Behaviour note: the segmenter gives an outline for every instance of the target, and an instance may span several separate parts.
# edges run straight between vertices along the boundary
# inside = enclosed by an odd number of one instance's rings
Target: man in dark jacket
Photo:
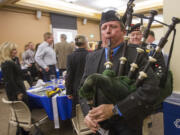
[[[72,54],[68,55],[67,60],[67,72],[65,80],[66,89],[68,97],[68,98],[73,100],[72,111],[72,117],[76,116],[76,104],[78,104],[78,88],[80,84],[81,79],[84,72],[85,63],[86,61],[86,57],[88,53],[87,48],[88,48],[87,44],[88,44],[86,37],[82,35],[77,35],[75,39],[75,44],[77,48]]]
[[[130,94],[122,100],[115,104],[111,104],[105,101],[101,91],[97,91],[95,99],[95,105],[97,106],[89,111],[89,107],[84,99],[81,100],[81,106],[83,111],[85,115],[85,119],[84,120],[86,124],[94,133],[98,131],[102,122],[106,122],[106,127],[102,127],[109,131],[109,135],[142,135],[142,127],[143,119],[149,114],[151,110],[151,106],[154,102],[159,94],[158,83],[159,83],[156,79],[151,68],[149,68],[148,73],[148,78],[144,80],[144,82],[141,86],[136,89],[136,91]],[[111,49],[114,50],[112,56],[113,56],[112,61],[113,65],[112,69],[118,74],[119,66],[119,59],[122,55],[124,37],[125,31],[124,26],[121,21],[119,17],[115,11],[110,10],[102,14],[101,21],[101,31],[103,42],[103,44],[107,44],[107,39],[111,39]],[[107,54],[106,47],[91,53],[87,56],[85,70],[83,77],[82,82],[90,75],[94,73],[102,73],[105,69],[104,63],[106,62]],[[125,76],[128,73],[130,65],[133,61],[136,55],[136,48],[132,46],[128,46],[127,51],[127,63],[125,67]],[[143,57],[140,61],[140,65],[143,67],[146,62],[146,57]],[[142,68],[139,69],[141,72]]]

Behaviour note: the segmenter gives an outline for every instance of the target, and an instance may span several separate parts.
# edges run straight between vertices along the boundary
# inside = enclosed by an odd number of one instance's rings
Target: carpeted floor
[[[54,125],[53,121],[52,121],[48,119],[49,120],[45,121],[41,126],[40,124],[40,128],[44,134],[45,135],[76,135],[74,131],[70,120],[62,121],[60,121],[60,129],[54,129]],[[0,108],[1,106],[0,113],[0,135],[7,135],[8,122],[9,116],[10,111],[9,110],[8,106],[6,104],[2,103],[2,97],[6,97],[5,94],[4,90],[2,89],[0,89]],[[33,115],[38,118],[39,117],[40,117],[43,112],[44,114],[44,110],[42,109],[37,109],[32,111]],[[15,135],[16,131],[16,128],[12,126],[10,128],[10,135]]]
[[[70,120],[62,121],[60,121],[60,129],[54,129],[54,125],[53,121],[49,120],[48,120],[40,126],[40,128],[44,134],[45,135],[76,135],[75,131],[74,131]],[[164,134],[163,129],[163,115],[164,114],[161,113],[151,116],[149,120],[146,121],[152,121],[152,125],[151,128],[147,128],[147,127],[144,128],[145,130],[143,135],[162,135]],[[9,112],[10,112],[7,105],[3,103],[2,102],[2,97],[6,97],[3,89],[0,89],[0,108],[1,106],[0,113],[0,135],[7,135],[8,121],[9,116]],[[34,110],[32,111],[33,115],[34,115],[38,118],[44,111],[43,109],[37,109],[39,110]],[[16,129],[16,128],[11,126],[10,135],[15,135]]]

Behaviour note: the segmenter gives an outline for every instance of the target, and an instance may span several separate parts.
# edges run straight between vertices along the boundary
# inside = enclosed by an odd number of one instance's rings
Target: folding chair
[[[80,105],[78,105],[80,104],[76,105],[76,117],[72,118],[72,123],[75,130],[77,134],[78,135],[87,135],[93,133],[85,124],[84,122],[84,118]]]
[[[9,135],[10,128],[10,124],[14,125],[12,126],[17,126],[19,122],[19,127],[21,127],[25,129],[27,131],[29,131],[32,127],[37,126],[38,126],[44,122],[44,120],[48,118],[47,114],[43,115],[39,120],[34,121],[34,119],[32,122],[32,116],[31,112],[26,104],[22,101],[9,101],[4,98],[2,98],[3,103],[8,104],[10,108],[10,116],[8,124],[8,135]]]
[[[24,81],[24,84],[27,91],[30,87],[29,83],[26,81]]]

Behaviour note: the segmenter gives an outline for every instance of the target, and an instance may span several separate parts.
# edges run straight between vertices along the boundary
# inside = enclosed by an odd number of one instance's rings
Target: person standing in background
[[[42,67],[43,79],[45,81],[50,81],[50,75],[52,75],[56,76],[56,54],[53,48],[53,37],[52,33],[48,32],[47,31],[44,35],[44,42],[42,42],[39,46],[37,51],[35,55],[35,61]]]
[[[18,101],[16,100],[22,101],[28,105],[28,95],[27,97],[25,86],[23,82],[23,75],[20,66],[14,61],[13,60],[15,52],[17,52],[17,45],[14,43],[8,42],[4,42],[4,43],[0,45],[0,63],[4,79],[6,95],[7,95],[8,100],[13,101]],[[22,135],[28,135],[29,133],[30,132],[26,131],[22,128],[20,128]]]
[[[29,48],[29,45],[27,43],[24,47],[24,52],[22,54],[22,62],[24,66],[24,67],[28,67],[29,66],[25,58],[26,54],[26,52]]]
[[[17,64],[21,69],[20,61],[19,63],[19,58],[17,56],[17,50],[15,49],[13,49],[11,53],[12,60],[16,63],[14,64]]]
[[[148,44],[147,47],[150,51],[149,54],[151,57],[152,55],[155,50],[155,49],[157,46],[159,42],[159,41],[155,39],[155,35],[153,31],[151,30],[148,35],[146,42]],[[162,52],[163,54],[163,49]]]
[[[155,35],[153,31],[151,30],[148,35],[147,40],[146,39],[147,44],[153,44],[157,45],[158,43],[157,39],[156,41],[155,39]]]
[[[26,59],[26,52],[29,48],[29,44],[26,44],[24,47],[24,52],[22,54],[22,64],[21,68],[23,72],[24,77],[24,81],[25,80],[28,82],[30,86],[33,86],[33,79],[30,72],[28,68],[29,68],[30,65],[29,64]]]
[[[140,45],[141,44],[141,40],[143,36],[141,30],[140,32],[140,27],[136,27],[138,28],[132,30],[130,34],[130,38],[129,43],[131,44]]]
[[[38,78],[39,79],[43,79],[42,69],[37,62],[35,62],[36,70],[37,70],[36,74]],[[35,55],[37,51],[40,44],[41,43],[37,43],[35,47]]]
[[[26,104],[27,102],[27,97],[25,87],[23,81],[23,73],[22,73],[20,65],[16,62],[18,61],[14,61],[15,55],[14,55],[16,51],[17,54],[17,45],[14,43],[8,42],[4,42],[6,43],[1,44],[0,49],[0,62],[2,70],[5,83],[5,88],[7,95],[8,99],[12,101],[21,100],[23,100]]]
[[[57,60],[58,65],[57,63],[59,69],[60,75],[61,76],[62,76],[62,72],[66,70],[66,66],[67,56],[72,53],[74,48],[71,44],[66,41],[67,37],[65,34],[61,34],[60,36],[61,42],[56,44],[55,45],[55,50],[58,62]]]
[[[23,54],[23,59],[26,65],[28,65],[28,71],[30,71],[32,79],[34,80],[32,81],[35,81],[36,73],[37,71],[35,66],[35,62],[34,55],[35,55],[34,48],[34,44],[31,42],[28,43],[28,48]]]
[[[65,84],[67,91],[68,98],[73,100],[72,111],[72,117],[75,117],[76,115],[76,104],[78,104],[78,88],[80,84],[81,79],[84,72],[85,63],[86,59],[86,55],[88,54],[87,47],[88,49],[88,42],[86,37],[82,35],[77,35],[75,39],[75,44],[77,48],[72,54],[68,55],[67,60],[67,73],[65,79]]]
[[[96,49],[94,50],[98,50],[102,48],[102,41],[101,40],[97,42]]]

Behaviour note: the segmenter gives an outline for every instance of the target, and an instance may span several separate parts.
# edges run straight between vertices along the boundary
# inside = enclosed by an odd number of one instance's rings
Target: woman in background
[[[0,60],[1,68],[3,75],[5,84],[5,88],[8,99],[12,101],[18,100],[22,100],[26,103],[27,103],[27,99],[26,90],[23,81],[23,77],[22,72],[20,66],[13,61],[13,52],[16,51],[17,47],[17,45],[13,43],[9,42],[4,42],[6,43],[1,44],[0,49]]]
[[[26,56],[26,52],[29,48],[29,44],[26,44],[24,47],[24,52],[22,54],[22,65],[23,65],[22,69],[24,81],[25,80],[26,80],[32,88],[33,85],[33,79],[31,75],[31,73],[28,69],[29,66],[27,61],[25,57]]]
[[[0,63],[4,79],[5,86],[5,90],[8,98],[10,101],[18,101],[16,100],[24,101],[28,106],[28,98],[27,96],[25,87],[23,81],[23,75],[20,66],[13,61],[14,56],[14,52],[16,52],[17,46],[16,44],[10,42],[6,42],[0,45]],[[27,135],[30,133],[21,128],[22,133],[23,135]]]
[[[74,117],[76,116],[75,107],[76,109],[76,104],[78,104],[78,89],[82,76],[84,72],[85,63],[86,59],[86,55],[88,54],[87,47],[88,42],[86,37],[82,35],[77,35],[75,39],[75,44],[77,47],[75,51],[72,54],[68,55],[67,60],[67,73],[65,79],[65,84],[67,92],[68,98],[73,100],[72,103],[72,117]]]
[[[26,90],[23,81],[23,77],[22,72],[20,66],[13,61],[13,52],[16,51],[17,47],[17,45],[13,43],[9,42],[4,42],[6,43],[1,44],[0,49],[0,62],[3,75],[5,84],[5,88],[7,96],[10,101],[21,100],[22,100],[26,103],[27,103],[27,99]]]

